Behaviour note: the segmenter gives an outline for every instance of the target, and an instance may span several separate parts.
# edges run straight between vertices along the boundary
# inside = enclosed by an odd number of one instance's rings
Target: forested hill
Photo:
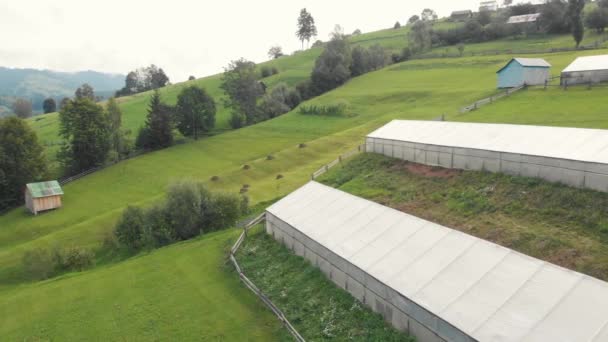
[[[23,98],[31,101],[34,111],[40,111],[42,108],[42,101],[48,97],[52,97],[58,100],[67,96],[73,96],[75,89],[84,83],[90,84],[96,91],[97,95],[111,94],[116,90],[121,88],[124,84],[125,76],[120,74],[110,74],[93,71],[69,72],[59,72],[47,70],[27,69],[19,69],[0,67],[0,106],[10,107],[12,98]]]

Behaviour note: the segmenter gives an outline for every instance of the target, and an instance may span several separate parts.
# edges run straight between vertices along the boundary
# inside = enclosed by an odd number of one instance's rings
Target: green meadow
[[[605,114],[607,88],[559,90],[528,89],[474,112],[459,115],[459,108],[496,93],[496,71],[513,56],[502,55],[414,60],[394,65],[353,79],[341,87],[305,103],[323,105],[347,101],[347,116],[302,115],[296,110],[274,119],[238,130],[227,130],[228,111],[220,105],[215,135],[147,154],[117,164],[66,185],[63,208],[34,217],[18,207],[0,217],[0,315],[11,318],[0,321],[0,335],[13,340],[117,339],[136,340],[207,337],[212,340],[273,339],[284,333],[272,317],[223,265],[227,246],[237,236],[235,231],[222,232],[165,248],[118,263],[103,264],[86,272],[69,274],[43,282],[31,282],[21,266],[21,259],[27,251],[59,245],[99,248],[126,205],[147,206],[161,199],[168,184],[175,180],[192,179],[204,181],[211,189],[237,192],[245,184],[249,185],[247,194],[253,205],[281,197],[305,183],[316,169],[363,142],[365,135],[393,119],[431,119],[444,115],[450,120],[490,122],[507,122],[594,127],[608,127],[608,118]],[[280,69],[280,73],[264,80],[271,86],[279,82],[294,84],[307,77],[321,49],[315,48],[267,63]],[[135,132],[144,121],[149,93],[121,99],[125,126]],[[350,38],[357,44],[379,43],[396,52],[407,45],[403,28],[361,35]],[[222,96],[217,75],[164,88],[161,93],[166,101],[174,103],[180,88],[191,83],[203,86],[220,102]],[[47,147],[50,158],[57,140],[57,115],[51,114],[31,123]],[[608,49],[542,55],[554,65],[553,74],[579,55],[607,53]],[[572,44],[564,37],[548,37],[550,42],[556,39]],[[589,104],[580,110],[582,98]]]

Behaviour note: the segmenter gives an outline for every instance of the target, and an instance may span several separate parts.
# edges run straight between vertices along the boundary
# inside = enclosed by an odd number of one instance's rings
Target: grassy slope
[[[392,207],[500,244],[527,254],[608,281],[608,194],[589,190],[577,189],[533,179],[481,172],[469,171],[465,172],[418,166],[414,167],[406,162],[374,154],[358,156],[343,167],[336,168],[323,177],[324,182],[348,192],[373,200]]]
[[[455,116],[459,108],[494,92],[495,72],[510,56],[491,56],[454,59],[426,60],[413,61],[390,67],[352,80],[342,87],[312,101],[314,103],[330,103],[340,99],[349,100],[352,118],[303,116],[293,112],[273,120],[240,130],[228,132],[195,142],[148,154],[116,165],[67,185],[64,208],[36,217],[29,216],[20,208],[0,217],[0,300],[6,301],[24,291],[32,291],[32,295],[5,307],[9,310],[19,307],[35,307],[34,293],[37,285],[22,285],[25,279],[19,264],[23,251],[55,244],[70,244],[97,247],[104,234],[110,230],[121,211],[128,204],[146,205],[160,198],[166,185],[174,179],[193,178],[206,181],[215,175],[221,176],[219,182],[210,184],[213,188],[236,191],[244,184],[251,184],[250,193],[253,203],[278,197],[303,184],[314,169],[331,160],[339,153],[356,146],[368,132],[394,118],[432,118],[442,114]],[[293,71],[285,71],[283,76],[292,75],[292,83],[308,69],[293,61]],[[60,290],[66,279],[56,281],[58,289],[54,294],[59,302],[70,296]],[[594,91],[590,101],[601,101],[605,93]],[[95,270],[83,275],[83,282],[94,281]],[[291,57],[277,60],[276,63],[292,63]],[[117,276],[130,274],[128,269],[121,269]],[[307,148],[297,149],[297,143],[306,142]],[[244,164],[252,165],[252,169],[245,171],[240,168]],[[270,162],[264,157],[273,153],[276,158]],[[81,313],[89,309],[84,305],[75,310]],[[537,113],[549,112],[549,108],[537,108]],[[197,303],[201,306],[207,305],[202,297]],[[155,283],[162,287],[166,282],[161,279]],[[568,53],[565,58],[574,58],[575,53]],[[158,253],[170,253],[171,247]],[[277,174],[281,174],[285,177],[277,181]]]
[[[277,243],[259,228],[250,233],[237,256],[240,264],[244,271],[261,290],[280,308],[302,336],[307,340],[322,341],[344,340],[353,341],[413,341],[413,339],[389,326],[379,314],[375,314],[349,294],[339,288],[323,275],[318,268],[312,265],[305,259],[295,255],[281,244]]]
[[[66,275],[60,278],[6,290],[0,292],[0,335],[4,341],[75,340],[88,340],[161,341],[165,340],[262,341],[274,340],[284,335],[281,325],[262,303],[240,284],[238,278],[224,271],[227,246],[237,237],[238,233],[235,229],[209,235],[196,240],[172,246],[111,266],[103,266],[81,274]]]

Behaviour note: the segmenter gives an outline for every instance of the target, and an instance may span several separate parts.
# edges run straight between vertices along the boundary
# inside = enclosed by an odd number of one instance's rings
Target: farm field
[[[375,154],[362,154],[341,167],[336,167],[321,178],[323,183],[411,214],[478,237],[567,268],[581,272],[603,280],[608,280],[608,226],[606,222],[608,194],[589,190],[577,189],[550,183],[541,180],[483,172],[451,170],[420,165]]]
[[[606,127],[608,122],[601,105],[608,94],[607,88],[567,90],[573,97],[561,96],[560,89],[542,90],[530,89],[469,114],[459,114],[458,109],[495,92],[495,72],[513,56],[497,55],[443,59],[415,60],[393,65],[353,79],[343,86],[304,104],[326,105],[344,101],[348,103],[346,116],[301,115],[296,110],[272,120],[238,130],[229,130],[213,136],[144,155],[115,165],[66,185],[63,208],[33,218],[20,207],[0,217],[0,304],[4,313],[17,311],[16,318],[0,323],[0,335],[24,339],[61,339],[94,337],[97,329],[108,329],[108,338],[118,338],[117,331],[130,331],[134,340],[144,332],[159,338],[173,336],[168,325],[155,328],[153,322],[167,321],[188,313],[183,326],[199,333],[207,325],[210,331],[226,331],[226,339],[238,338],[254,324],[260,339],[272,339],[278,328],[272,318],[252,296],[244,295],[215,317],[208,317],[193,308],[216,305],[214,295],[221,299],[226,293],[243,292],[237,278],[220,266],[227,244],[237,236],[232,230],[169,247],[116,264],[103,265],[81,274],[71,274],[40,283],[30,283],[20,263],[25,252],[39,248],[60,245],[98,248],[126,205],[149,205],[161,199],[168,184],[174,180],[192,179],[205,181],[211,189],[238,192],[245,184],[249,185],[248,195],[253,205],[279,198],[305,183],[317,168],[360,144],[367,133],[393,119],[432,119],[444,114],[450,120],[493,122],[516,122],[527,119],[536,124],[561,125],[564,118],[581,113],[576,107],[584,90],[589,109],[575,127]],[[278,64],[281,73],[268,79],[269,86],[281,81],[293,84],[309,75],[314,58],[321,51],[314,49],[271,62]],[[605,261],[598,228],[587,236],[564,232],[565,245],[588,243],[595,259],[581,260],[580,268],[589,273],[602,275],[604,270],[589,270],[592,260]],[[134,129],[143,122],[148,93],[123,100],[124,120]],[[148,289],[150,298],[174,299],[187,309],[172,308],[160,311],[161,303],[150,303],[142,296],[120,292],[137,280],[134,275],[141,277],[137,284],[156,284]],[[545,56],[554,66],[554,72],[579,55],[606,53],[607,50],[560,53]],[[52,113],[43,120],[33,122],[43,141],[56,139]],[[532,106],[517,117],[508,103],[529,95],[545,104]],[[212,77],[193,81],[204,86],[215,95],[219,93],[219,77]],[[174,102],[181,84],[163,89],[165,101]],[[114,296],[133,301],[131,306],[108,307]],[[235,328],[239,321],[229,315],[236,309],[251,325]],[[387,44],[396,44],[395,37],[373,32]],[[557,105],[548,102],[559,96],[563,115],[555,117]],[[80,330],[71,332],[60,329],[77,321]],[[106,317],[113,317],[127,327],[113,327]],[[37,308],[35,319],[24,319],[31,308]],[[217,122],[227,119],[228,112],[221,108]],[[83,324],[90,319],[99,321],[100,326]],[[541,216],[535,227],[545,228]],[[372,192],[363,187],[361,195]],[[64,307],[58,315],[55,306]],[[580,232],[587,233],[580,221]],[[362,41],[366,35],[353,37]],[[97,294],[89,297],[86,291]],[[219,181],[210,181],[216,175]]]

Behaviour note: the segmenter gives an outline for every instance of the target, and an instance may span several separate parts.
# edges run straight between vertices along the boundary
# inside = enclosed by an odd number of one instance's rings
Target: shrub
[[[201,212],[202,220],[202,225],[206,227],[206,231],[213,231],[227,228],[234,225],[241,215],[241,207],[240,198],[236,195],[224,193],[216,193],[211,196],[208,204],[204,206]]]
[[[348,101],[344,100],[339,100],[331,104],[325,105],[316,105],[300,106],[298,112],[303,115],[309,115],[332,116],[344,116],[349,106]]]
[[[172,243],[176,240],[174,232],[167,216],[167,211],[164,205],[160,204],[152,207],[145,211],[144,224],[143,245],[149,248],[158,248]]]
[[[203,232],[203,228],[201,224],[200,214],[202,205],[208,201],[209,193],[200,183],[188,182],[180,182],[169,185],[166,202],[167,218],[168,222],[173,229],[176,237],[181,240],[189,239]]]
[[[144,229],[144,217],[143,210],[137,207],[128,206],[124,211],[115,228],[115,234],[119,242],[131,250],[136,250],[142,247],[142,240]]]
[[[301,82],[296,85],[296,89],[299,95],[301,101],[305,101],[315,96],[313,89],[311,80],[306,80]]]
[[[271,74],[274,75],[278,74],[279,72],[278,68],[276,67],[272,67],[271,70]]]
[[[56,269],[56,265],[53,257],[49,250],[43,249],[35,249],[37,250],[28,251],[24,254],[22,260],[22,264],[24,269],[31,278],[39,280],[48,278],[55,274]]]
[[[261,66],[261,77],[264,78],[271,76],[272,74],[271,68],[267,66],[263,66],[262,68]]]
[[[69,247],[57,252],[56,258],[58,261],[58,269],[65,271],[81,271],[90,267],[94,264],[94,253],[90,250],[79,247]]]
[[[394,24],[393,28],[396,29],[402,28],[401,27],[401,25],[399,21],[398,21]]]
[[[333,89],[345,83],[351,77],[350,68],[352,60],[349,44],[345,37],[341,35],[335,35],[327,45],[325,49],[316,60],[311,76],[313,94],[321,94]]]

